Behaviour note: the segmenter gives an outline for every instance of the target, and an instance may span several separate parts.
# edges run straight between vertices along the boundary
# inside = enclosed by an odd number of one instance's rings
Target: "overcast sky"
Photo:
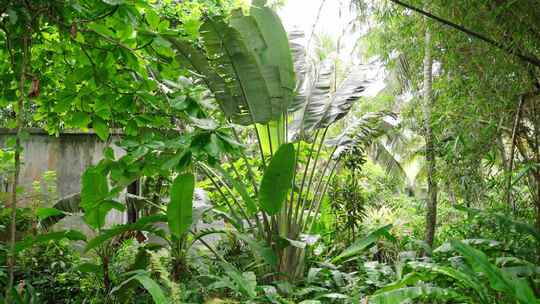
[[[348,28],[348,24],[354,17],[354,13],[350,11],[349,0],[287,0],[286,4],[278,10],[278,12],[287,31],[294,29],[299,29],[303,30],[308,40],[312,32],[313,26],[316,23],[315,33],[323,33],[331,36],[335,41],[342,33],[344,28]],[[348,62],[352,60],[351,53],[354,46],[359,37],[359,33],[346,32],[342,39],[342,49],[340,57],[343,62]],[[369,72],[377,81],[366,90],[366,96],[375,96],[384,86],[382,79],[384,75],[382,65],[375,65]],[[321,4],[323,5],[319,19],[317,17]]]
[[[287,30],[291,30],[294,26],[301,28],[309,35],[316,20],[319,9],[323,0],[288,0],[284,7],[279,10],[279,13]],[[339,0],[326,0],[323,5],[322,12],[319,19],[317,31],[322,31],[333,36],[337,36],[341,32],[342,26],[339,16]],[[348,16],[350,19],[350,13],[346,10],[342,10],[342,14]]]

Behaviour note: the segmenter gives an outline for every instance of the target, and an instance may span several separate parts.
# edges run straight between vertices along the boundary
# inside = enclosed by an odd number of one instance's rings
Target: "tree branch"
[[[390,1],[403,7],[407,8],[446,25],[452,28],[456,29],[469,35],[485,42],[499,49],[504,51],[509,54],[517,57],[535,66],[540,68],[540,59],[532,55],[525,54],[502,43],[494,40],[483,35],[466,28],[465,27],[442,18],[434,15],[419,8],[413,6],[409,4],[403,2],[399,0],[390,0]]]

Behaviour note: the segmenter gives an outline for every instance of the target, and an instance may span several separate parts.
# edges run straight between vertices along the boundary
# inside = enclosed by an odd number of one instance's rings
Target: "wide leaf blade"
[[[167,207],[167,216],[169,228],[172,235],[179,237],[188,230],[192,223],[193,196],[195,185],[195,178],[193,174],[189,173],[179,175],[173,182],[170,192],[170,201]]]
[[[259,194],[259,202],[262,210],[270,215],[274,215],[280,211],[287,196],[288,191],[291,187],[295,168],[295,150],[292,142],[281,146],[274,155],[265,171],[261,182]]]
[[[213,67],[223,79],[230,79],[225,85],[234,97],[235,103],[228,107],[225,114],[230,117],[236,122],[244,125],[248,125],[254,123],[265,123],[273,119],[279,118],[279,113],[273,113],[271,97],[264,77],[262,68],[258,63],[254,55],[246,45],[250,42],[244,40],[238,31],[223,21],[219,20],[208,19],[201,27],[201,34],[204,40],[205,49],[211,60]]]
[[[145,274],[146,275],[137,275],[136,274],[135,279],[140,282],[143,287],[149,292],[155,304],[165,304],[170,303],[167,299],[160,285],[154,280],[149,276]]]
[[[388,231],[392,226],[392,224],[390,224],[377,229],[369,234],[365,237],[357,241],[350,246],[332,260],[333,264],[338,261],[355,255],[363,251],[373,245],[377,240],[383,236],[387,237],[391,237]]]

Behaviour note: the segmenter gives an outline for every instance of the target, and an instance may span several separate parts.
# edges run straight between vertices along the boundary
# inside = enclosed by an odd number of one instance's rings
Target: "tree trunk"
[[[537,180],[537,194],[536,207],[537,211],[536,218],[536,227],[537,231],[540,231],[540,180]],[[538,249],[538,255],[540,261],[540,245]]]
[[[431,112],[433,103],[432,90],[432,72],[433,60],[431,56],[431,33],[428,25],[425,34],[425,50],[424,59],[423,102],[424,126],[425,132],[424,134],[426,147],[425,149],[427,166],[428,170],[427,174],[428,192],[426,222],[426,233],[425,240],[428,245],[433,246],[436,225],[437,209],[437,186],[434,179],[436,162],[434,152],[434,139],[431,124]]]
[[[19,98],[16,105],[16,136],[14,156],[14,169],[10,201],[11,213],[9,251],[7,263],[8,269],[8,281],[6,293],[6,303],[10,303],[12,298],[11,291],[14,285],[14,281],[16,258],[15,244],[16,242],[16,228],[17,206],[17,192],[21,163],[20,157],[22,148],[21,143],[21,134],[23,126],[24,105],[25,97],[25,86],[28,61],[28,37],[22,37],[22,55],[21,68],[19,78]]]

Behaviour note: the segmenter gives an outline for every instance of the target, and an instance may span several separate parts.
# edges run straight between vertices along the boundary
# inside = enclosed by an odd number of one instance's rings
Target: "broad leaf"
[[[239,292],[252,299],[256,297],[257,293],[255,288],[256,286],[256,279],[255,275],[251,275],[248,273],[242,273],[232,265],[228,263],[224,262],[220,264],[225,271],[225,273],[231,280],[237,288]]]
[[[295,115],[291,128],[296,133],[294,137],[303,137],[306,133],[315,129],[325,114],[325,110],[330,99],[330,95],[332,83],[333,69],[333,64],[329,61],[324,61],[318,68],[312,80],[308,80],[305,86],[294,99],[293,103],[289,106],[289,111],[292,112],[298,111]]]
[[[335,91],[331,88],[335,85],[335,68],[334,63],[329,60],[324,60],[318,67],[316,73],[302,86],[298,94],[289,108],[289,112],[296,112],[292,127],[295,133],[294,138],[305,138],[312,130],[328,127],[348,114],[353,105],[362,95],[366,87],[370,82],[366,76],[368,67],[359,65],[353,66],[345,79],[341,84],[337,85]]]
[[[234,99],[235,103],[230,105],[231,107],[224,107],[227,116],[231,117],[236,122],[246,125],[254,123],[265,123],[273,119],[279,118],[281,113],[273,112],[271,96],[261,68],[254,54],[248,49],[247,45],[251,43],[257,43],[254,41],[245,41],[237,30],[228,25],[224,21],[208,19],[201,27],[201,33],[204,40],[205,48],[214,65],[214,69],[219,72],[220,76],[225,79],[232,79],[226,83]]]
[[[193,194],[195,186],[195,179],[194,175],[190,173],[186,173],[175,178],[171,187],[170,194],[170,201],[167,207],[167,216],[169,228],[172,235],[179,237],[188,230],[192,223]]]
[[[255,253],[264,259],[265,262],[273,268],[271,269],[277,269],[278,263],[278,259],[274,252],[273,252],[271,248],[260,242],[259,242],[248,235],[232,231],[236,236],[247,244],[251,249]]]
[[[295,85],[294,68],[286,32],[277,14],[270,8],[266,6],[266,0],[254,0],[251,5],[249,16],[244,16],[239,9],[231,19],[231,25],[236,28],[248,43],[247,45],[254,54],[257,61],[263,72],[264,77],[272,99],[272,105],[273,111],[280,113],[285,113],[288,106],[291,102]]]
[[[419,262],[410,262],[409,265],[415,269],[423,269],[444,275],[452,278],[461,283],[465,286],[470,288],[474,290],[477,294],[482,303],[489,303],[489,298],[484,286],[477,278],[459,270],[458,269],[446,266],[442,266],[435,264],[431,263]]]
[[[230,118],[237,123],[245,125],[257,123],[263,124],[281,119],[292,99],[295,83],[294,70],[286,33],[277,15],[269,8],[265,6],[265,1],[257,0],[253,4],[249,15],[245,16],[240,10],[234,12],[228,23],[218,18],[207,18],[201,28],[201,33],[204,51],[192,46],[189,42],[180,40],[176,37],[164,36],[172,45],[176,51],[176,59],[187,64],[196,75],[202,79],[215,96],[226,116]]]
[[[152,297],[154,303],[159,304],[169,304],[170,302],[167,298],[160,285],[153,279],[150,276],[146,271],[139,270],[135,270],[124,274],[131,276],[125,280],[121,283],[114,287],[111,291],[112,294],[120,290],[124,289],[132,283],[135,280],[139,282],[148,292]]]
[[[353,66],[346,78],[332,95],[332,97],[327,106],[324,112],[324,115],[317,126],[319,128],[324,128],[329,126],[347,115],[355,101],[356,102],[361,96],[369,82],[366,77],[366,66]]]
[[[135,279],[140,282],[143,287],[149,292],[155,304],[166,304],[170,303],[164,293],[160,285],[148,275],[137,275],[136,274]]]
[[[36,213],[37,216],[41,221],[53,216],[59,216],[64,215],[64,212],[55,208],[43,208],[39,207],[41,208],[37,208]]]
[[[120,211],[125,211],[125,206],[118,202],[111,200],[103,200],[88,208],[85,208],[84,221],[90,226],[96,229],[103,227],[106,223],[106,217],[109,212],[113,209]]]
[[[103,119],[96,117],[93,121],[93,128],[96,133],[99,137],[100,139],[104,141],[108,139],[109,135],[109,128],[107,124]]]
[[[113,208],[121,209],[121,205],[119,206],[110,202],[105,202],[105,200],[109,195],[109,190],[107,176],[96,167],[91,167],[86,170],[82,177],[82,181],[81,200],[80,207],[84,210],[85,214],[84,218],[86,223],[93,228],[97,229],[103,226],[105,222],[105,218],[108,212]]]
[[[498,291],[506,293],[516,299],[522,304],[538,302],[534,295],[533,291],[523,279],[516,278],[498,268],[494,265],[490,263],[486,255],[482,252],[470,246],[458,241],[452,241],[452,247],[461,254],[462,254],[467,261],[476,271],[481,272],[487,277],[492,288]]]
[[[339,255],[332,259],[333,264],[338,261],[358,254],[372,246],[378,239],[382,237],[393,238],[388,231],[393,225],[390,224],[377,229],[369,234],[365,237],[359,240],[358,240],[346,249]]]
[[[290,188],[291,188],[295,167],[295,150],[293,144],[289,143],[281,146],[274,155],[264,173],[261,183],[259,193],[259,202],[262,210],[270,215],[274,215],[281,210]]]
[[[415,287],[407,287],[377,294],[369,297],[370,303],[377,304],[399,304],[421,298],[428,298],[445,302],[452,299],[461,299],[464,297],[451,289],[427,286],[417,286]]]
[[[292,54],[295,73],[296,77],[296,81],[295,90],[297,91],[303,86],[307,70],[305,42],[304,43],[305,37],[304,32],[300,30],[296,30],[289,32],[289,46]],[[288,111],[293,112],[299,109],[292,106],[290,106]],[[295,106],[299,106],[296,103]]]

